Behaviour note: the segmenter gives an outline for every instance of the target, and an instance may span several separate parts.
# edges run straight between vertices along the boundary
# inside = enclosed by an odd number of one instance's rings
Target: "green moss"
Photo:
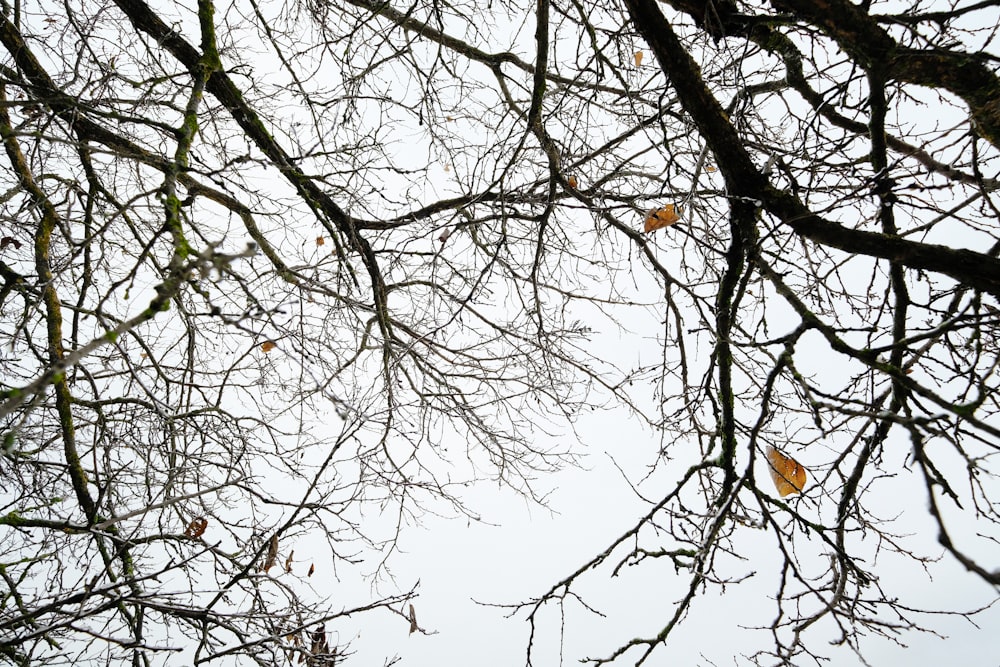
[[[23,517],[16,511],[11,511],[0,519],[0,525],[4,525],[16,527],[22,525],[24,521]]]

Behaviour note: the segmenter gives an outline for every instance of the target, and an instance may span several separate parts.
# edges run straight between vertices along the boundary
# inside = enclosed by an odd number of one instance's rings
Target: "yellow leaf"
[[[656,209],[652,209],[647,213],[644,223],[644,232],[648,233],[674,224],[681,218],[673,204],[667,204],[666,206]]]
[[[640,67],[643,59],[643,51],[636,51],[634,55],[634,61],[636,67]]]
[[[807,475],[804,467],[795,460],[782,454],[772,446],[768,446],[766,452],[772,479],[779,493],[782,497],[802,491],[806,483]]]
[[[712,173],[717,171],[717,168],[713,166],[710,165],[705,168],[707,172]]]

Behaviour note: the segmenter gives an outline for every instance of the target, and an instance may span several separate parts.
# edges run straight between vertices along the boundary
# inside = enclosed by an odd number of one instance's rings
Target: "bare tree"
[[[7,163],[2,178],[3,459],[0,654],[19,664],[151,664],[175,652],[192,662],[339,664],[349,652],[327,633],[343,616],[382,609],[415,628],[411,590],[335,606],[310,590],[311,578],[381,571],[400,533],[429,510],[465,513],[464,484],[492,478],[540,501],[536,477],[574,460],[575,448],[547,449],[538,434],[572,425],[582,409],[614,404],[661,435],[650,464],[671,481],[651,491],[635,481],[650,510],[603,551],[522,608],[531,623],[530,664],[543,607],[584,604],[584,580],[634,566],[687,579],[654,631],[609,649],[593,663],[642,662],[670,640],[700,594],[738,584],[752,569],[731,558],[746,540],[765,541],[779,561],[772,619],[752,660],[761,664],[818,662],[812,629],[833,624],[842,643],[862,653],[859,638],[922,629],[906,597],[882,587],[869,548],[933,568],[879,512],[877,499],[901,474],[918,476],[943,550],[995,590],[999,575],[982,554],[996,544],[996,301],[1000,288],[995,196],[1000,117],[995,8],[989,2],[938,8],[789,0],[767,4],[638,0],[584,3],[211,2],[155,7],[138,0],[112,3],[20,3],[0,5],[0,131]],[[639,350],[635,366],[619,367],[593,343],[593,333],[611,330]]]
[[[350,109],[370,101],[346,73],[335,87],[308,68],[329,65],[326,26],[314,24],[317,53],[295,53],[292,32],[278,36],[265,14],[241,16],[241,7],[215,8],[210,1],[165,18],[142,2],[115,6],[5,5],[0,32],[5,51],[0,121],[8,169],[4,170],[3,223],[4,430],[2,647],[4,655],[19,663],[153,663],[157,652],[190,651],[177,660],[204,663],[245,659],[270,666],[288,657],[325,665],[338,654],[319,627],[366,609],[400,609],[414,591],[334,606],[309,591],[310,578],[352,577],[389,555],[398,531],[419,518],[427,502],[464,511],[453,490],[486,474],[530,494],[529,474],[561,463],[565,454],[534,449],[517,422],[542,403],[564,398],[569,387],[496,311],[479,314],[465,302],[496,286],[489,275],[468,284],[425,249],[413,250],[399,226],[348,215],[337,200],[363,211],[386,167],[376,161],[386,146]],[[288,88],[254,80],[253,60],[267,56]],[[443,469],[448,437],[468,441],[467,456]],[[277,52],[239,53],[241,43],[264,38]],[[483,338],[467,317],[494,323],[497,331]],[[522,416],[501,421],[496,405]],[[314,25],[306,13],[286,27]]]
[[[605,550],[526,607],[534,641],[538,611],[546,605],[576,603],[582,579],[632,566],[648,568],[649,576],[688,573],[686,591],[646,633],[589,660],[594,664],[643,663],[674,636],[698,596],[755,577],[755,564],[739,558],[741,546],[766,540],[780,561],[770,621],[747,620],[767,631],[771,645],[743,658],[758,664],[820,664],[824,654],[811,630],[822,625],[864,661],[863,636],[891,639],[925,628],[926,615],[902,591],[882,588],[877,561],[899,555],[918,572],[941,554],[921,553],[879,508],[897,476],[916,475],[927,491],[906,508],[926,506],[941,549],[995,591],[1000,579],[988,552],[995,550],[996,506],[996,300],[1000,293],[995,193],[998,92],[995,8],[973,5],[929,12],[915,3],[879,15],[870,3],[773,2],[769,7],[727,2],[666,2],[625,0],[623,11],[659,66],[650,83],[660,86],[689,135],[658,133],[648,149],[659,154],[670,199],[686,206],[684,227],[656,246],[671,268],[660,272],[668,316],[663,362],[651,372],[661,381],[661,420],[670,442],[661,452],[674,474],[668,488],[648,498],[649,511]],[[699,455],[691,455],[684,441],[699,442]]]

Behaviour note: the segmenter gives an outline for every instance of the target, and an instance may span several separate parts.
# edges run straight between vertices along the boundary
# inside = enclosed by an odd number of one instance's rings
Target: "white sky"
[[[571,470],[558,474],[552,504],[558,515],[526,507],[520,498],[484,488],[473,505],[483,510],[483,524],[428,518],[424,525],[404,536],[392,569],[402,589],[421,581],[415,606],[421,627],[436,634],[410,636],[403,618],[363,619],[356,642],[358,652],[388,650],[404,658],[403,664],[508,666],[524,664],[528,627],[523,614],[504,619],[505,611],[475,603],[511,604],[536,596],[594,556],[630,527],[643,510],[605,454],[593,453],[590,471]],[[776,589],[768,576],[768,551],[747,543],[745,555],[759,576],[729,588],[724,596],[711,593],[695,602],[692,612],[665,647],[658,649],[647,665],[747,665],[740,656],[769,641],[768,633],[743,630],[741,626],[770,623],[772,611],[767,596]],[[675,585],[686,586],[685,574],[673,575],[669,566],[644,565],[610,582],[605,575],[581,587],[597,609],[613,612],[603,619],[582,611],[577,604],[567,615],[563,665],[579,664],[579,658],[603,656],[633,636],[645,636],[666,623],[679,596]],[[910,635],[902,639],[908,648],[873,640],[864,646],[870,665],[997,667],[1000,605],[977,617],[978,629],[959,617],[926,618],[943,637]],[[965,571],[947,555],[931,567],[933,581],[911,566],[899,571],[889,559],[878,571],[883,584],[913,606],[957,610],[989,604],[994,598],[981,580]],[[605,429],[594,428],[593,449],[613,451],[620,462],[631,458],[636,465],[657,447],[654,438],[607,415]],[[540,645],[550,650],[537,653],[533,665],[549,667],[557,663],[558,613],[553,607],[542,617]],[[816,648],[830,656],[832,665],[862,665],[850,651],[815,641]],[[922,516],[924,507],[919,484],[914,483],[912,503]],[[913,527],[931,533],[923,542],[938,555],[929,523]]]

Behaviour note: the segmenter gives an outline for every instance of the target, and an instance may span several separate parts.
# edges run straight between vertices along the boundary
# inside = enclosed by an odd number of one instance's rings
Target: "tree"
[[[381,573],[399,535],[429,511],[467,513],[464,485],[489,478],[543,503],[538,477],[575,461],[580,449],[544,447],[542,434],[571,426],[584,410],[608,406],[646,425],[661,443],[649,453],[657,488],[634,481],[650,510],[596,556],[520,608],[530,623],[529,664],[545,607],[586,604],[585,580],[631,567],[686,582],[661,617],[592,663],[642,663],[670,642],[700,594],[734,587],[753,570],[737,558],[746,539],[766,544],[777,559],[773,608],[753,663],[819,663],[818,627],[863,656],[860,637],[918,631],[924,625],[905,597],[881,585],[872,552],[932,570],[934,554],[919,554],[880,511],[879,500],[901,476],[919,478],[942,550],[995,590],[1000,578],[985,555],[996,523],[996,333],[1000,270],[995,194],[1000,125],[994,7],[988,2],[928,10],[921,5],[812,0],[531,3],[260,2],[153,7],[140,0],[116,0],[113,5],[36,3],[1,6],[0,132],[6,158],[2,195],[3,459],[1,654],[16,664],[155,664],[178,652],[193,663],[337,664],[350,653],[328,630],[360,611],[396,614],[413,629],[412,590],[335,604],[311,592],[311,575]],[[636,349],[634,365],[620,365],[592,342],[608,330]]]

